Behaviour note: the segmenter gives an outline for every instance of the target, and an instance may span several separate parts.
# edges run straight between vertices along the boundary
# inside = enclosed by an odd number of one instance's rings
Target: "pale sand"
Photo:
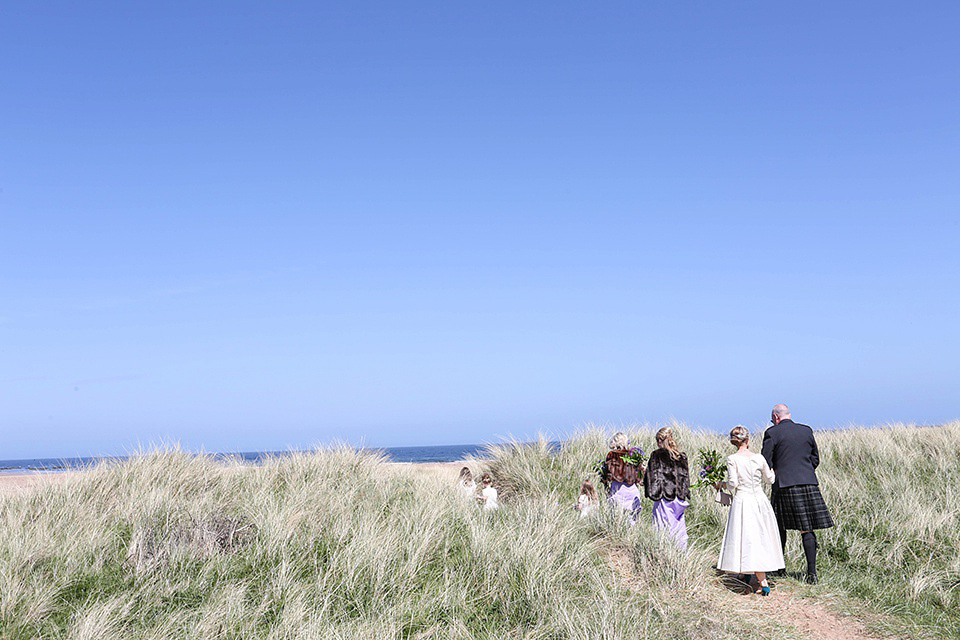
[[[60,482],[77,472],[58,472],[54,473],[46,472],[9,472],[7,473],[0,473],[0,495],[22,492],[45,483]]]
[[[462,461],[457,462],[435,463],[387,463],[392,467],[398,469],[408,469],[419,476],[436,478],[454,483],[458,478],[460,470],[464,466],[470,466]]]

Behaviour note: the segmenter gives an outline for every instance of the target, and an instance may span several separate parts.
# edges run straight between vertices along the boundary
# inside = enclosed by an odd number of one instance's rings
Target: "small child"
[[[468,467],[464,466],[461,470],[459,475],[458,486],[466,498],[471,499],[475,497],[476,495],[477,488],[471,472]]]
[[[481,483],[483,487],[479,498],[482,504],[484,510],[494,510],[498,508],[498,492],[492,485],[492,478],[489,473],[484,473],[481,479]]]
[[[579,497],[575,507],[580,513],[581,518],[587,517],[595,511],[599,505],[599,501],[595,487],[588,479],[582,483]]]

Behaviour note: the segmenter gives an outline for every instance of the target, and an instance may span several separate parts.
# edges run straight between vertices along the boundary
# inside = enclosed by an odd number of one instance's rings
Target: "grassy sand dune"
[[[0,638],[605,638],[739,638],[748,634],[799,639],[802,633],[765,612],[761,598],[738,595],[722,587],[713,569],[725,513],[705,491],[695,493],[689,516],[691,551],[682,555],[649,527],[649,510],[633,528],[611,511],[582,521],[571,508],[580,484],[603,453],[608,432],[592,428],[553,453],[546,444],[492,446],[489,459],[468,461],[474,471],[491,470],[501,490],[503,509],[486,514],[460,496],[450,482],[456,468],[442,467],[425,472],[345,449],[273,460],[261,466],[226,465],[176,452],[153,453],[0,497]],[[808,588],[787,578],[780,589],[829,601],[866,619],[874,632],[928,637],[958,638],[957,587],[960,520],[950,505],[960,477],[960,423],[929,429],[902,427],[819,434],[823,461],[820,477],[828,503],[837,515],[838,527],[821,535],[821,586]],[[721,437],[677,428],[680,445],[689,452],[705,446],[725,451]],[[788,567],[803,566],[798,540],[790,540]],[[632,438],[649,448],[654,429],[636,428]]]

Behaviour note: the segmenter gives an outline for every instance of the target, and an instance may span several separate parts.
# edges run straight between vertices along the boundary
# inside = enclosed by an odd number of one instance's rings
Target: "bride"
[[[765,596],[771,592],[765,573],[785,568],[777,521],[769,501],[763,491],[763,481],[771,485],[776,477],[763,456],[749,451],[749,432],[742,426],[735,426],[730,433],[730,442],[739,450],[727,458],[727,479],[716,488],[724,488],[733,494],[717,566],[719,570],[744,574],[754,573],[760,586],[760,593]]]

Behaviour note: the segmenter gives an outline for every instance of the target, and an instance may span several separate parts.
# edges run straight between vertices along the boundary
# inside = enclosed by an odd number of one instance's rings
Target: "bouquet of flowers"
[[[699,479],[694,483],[693,487],[714,487],[716,483],[725,481],[726,472],[726,464],[724,458],[719,452],[714,449],[705,450],[701,449],[698,453],[698,459],[700,466]]]
[[[646,454],[642,448],[638,447],[632,447],[627,454],[621,457],[624,463],[635,466],[639,469],[642,468],[647,458]]]

